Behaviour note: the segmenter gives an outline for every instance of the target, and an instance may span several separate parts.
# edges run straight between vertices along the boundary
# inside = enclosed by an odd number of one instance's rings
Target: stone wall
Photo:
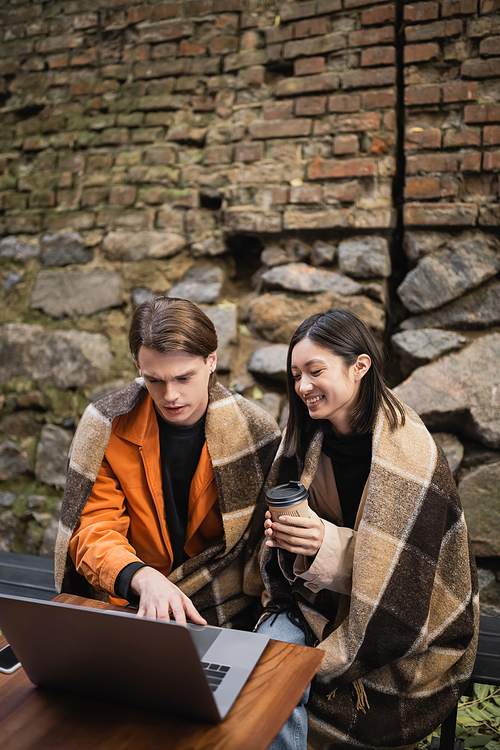
[[[131,312],[148,287],[191,298],[206,308],[220,333],[220,379],[270,410],[284,423],[284,352],[292,331],[307,315],[335,304],[358,312],[385,342],[390,353],[389,382],[419,412],[445,448],[461,489],[477,555],[491,562],[500,556],[500,500],[496,478],[500,469],[500,397],[497,384],[500,359],[500,0],[425,0],[411,3],[358,0],[173,0],[169,2],[122,0],[0,1],[0,402],[0,548],[51,554],[68,445],[85,404],[134,377],[125,337]],[[497,586],[490,570],[487,576],[491,591]]]

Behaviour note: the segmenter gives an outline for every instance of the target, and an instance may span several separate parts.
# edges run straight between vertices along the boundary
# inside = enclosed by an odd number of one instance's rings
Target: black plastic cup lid
[[[276,507],[285,507],[301,503],[309,497],[309,493],[300,481],[289,481],[287,484],[279,485],[269,489],[267,492],[266,498],[267,504]]]

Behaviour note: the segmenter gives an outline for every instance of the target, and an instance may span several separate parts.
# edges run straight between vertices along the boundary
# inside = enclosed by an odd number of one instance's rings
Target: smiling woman
[[[351,432],[351,413],[357,402],[361,379],[365,376],[371,365],[371,358],[366,354],[360,354],[350,367],[346,367],[342,358],[306,337],[294,346],[290,369],[295,385],[295,392],[304,402],[312,419],[327,419],[339,434],[346,435]]]
[[[331,310],[308,318],[296,331],[289,345],[287,368],[289,415],[287,428],[270,473],[269,484],[280,485],[298,478],[309,492],[309,517],[282,515],[275,521],[264,507],[264,541],[251,560],[258,560],[265,588],[259,632],[279,640],[316,645],[327,652],[316,677],[269,750],[305,750],[309,745],[335,750],[345,746],[405,748],[419,741],[444,720],[465,687],[474,664],[478,627],[477,579],[462,508],[446,458],[416,413],[401,402],[388,388],[382,376],[382,357],[376,340],[361,319],[344,310]],[[260,531],[254,527],[252,536],[256,541]]]
[[[303,457],[304,447],[317,429],[317,424],[310,420],[327,419],[340,435],[371,433],[374,419],[381,407],[384,411],[392,431],[405,422],[405,413],[400,401],[387,387],[382,374],[383,360],[378,343],[364,323],[356,316],[344,310],[333,309],[313,316],[302,323],[295,332],[290,342],[287,361],[287,382],[290,410],[285,439],[285,451],[288,456],[297,453]],[[318,402],[311,400],[310,396],[318,396]],[[325,390],[324,394],[320,389],[319,381]],[[318,408],[310,408],[317,402]]]

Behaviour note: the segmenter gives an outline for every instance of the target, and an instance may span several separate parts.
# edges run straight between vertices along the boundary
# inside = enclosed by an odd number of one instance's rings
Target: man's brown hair
[[[143,346],[157,352],[164,353],[175,351],[183,351],[195,356],[201,356],[204,360],[217,349],[218,342],[215,328],[209,317],[196,305],[188,300],[170,297],[160,292],[150,292],[145,301],[136,308],[132,320],[129,333],[129,345],[132,355],[137,363],[140,346]],[[212,386],[217,377],[213,372],[208,386]]]

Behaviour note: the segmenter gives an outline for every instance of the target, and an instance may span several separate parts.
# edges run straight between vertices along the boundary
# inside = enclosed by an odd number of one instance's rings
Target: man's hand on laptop
[[[176,621],[181,624],[186,624],[187,618],[195,624],[206,625],[206,621],[198,612],[188,597],[176,586],[167,579],[163,574],[151,567],[144,567],[139,569],[132,578],[131,585],[132,590],[140,596],[140,601],[137,616],[169,621],[171,613]]]

